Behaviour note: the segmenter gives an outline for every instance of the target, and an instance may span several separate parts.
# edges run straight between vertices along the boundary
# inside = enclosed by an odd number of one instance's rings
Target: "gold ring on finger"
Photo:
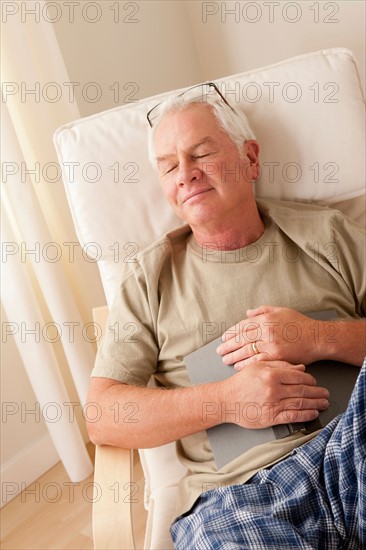
[[[257,343],[256,342],[252,342],[251,344],[253,352],[255,353],[253,354],[258,354],[260,353],[257,347]]]

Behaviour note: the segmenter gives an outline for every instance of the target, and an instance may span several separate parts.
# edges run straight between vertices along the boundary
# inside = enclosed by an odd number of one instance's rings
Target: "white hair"
[[[252,139],[256,139],[246,116],[242,110],[233,110],[217,95],[208,95],[203,98],[189,98],[182,95],[171,95],[158,106],[158,114],[154,121],[149,133],[148,139],[149,157],[151,163],[156,169],[156,159],[153,142],[156,130],[166,114],[174,112],[182,111],[191,105],[199,103],[206,104],[212,107],[212,111],[221,128],[225,131],[233,143],[237,146],[240,156],[243,152],[243,146],[245,142]]]

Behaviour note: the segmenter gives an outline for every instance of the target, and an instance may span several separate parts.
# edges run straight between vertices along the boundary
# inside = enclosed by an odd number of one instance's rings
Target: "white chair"
[[[315,202],[334,206],[364,224],[365,149],[363,97],[356,63],[351,52],[340,47],[304,55],[267,67],[215,81],[235,108],[245,110],[261,146],[262,176],[256,184],[257,196],[297,201]],[[65,125],[56,132],[55,141],[70,206],[80,243],[97,260],[108,304],[110,306],[118,281],[121,263],[133,260],[137,251],[179,223],[162,196],[156,174],[152,170],[147,159],[147,129],[146,112],[167,94],[163,94],[133,104],[120,107]],[[95,481],[102,489],[99,500],[94,504],[94,540],[96,549],[118,549],[134,547],[130,509],[134,494],[131,478],[132,462],[131,451],[109,447],[99,447],[96,454]],[[173,546],[167,529],[173,519],[177,486],[185,471],[176,458],[174,444],[169,444],[159,448],[140,451],[145,478],[145,506],[149,510],[144,548],[165,550]],[[110,488],[117,481],[121,490],[119,499]]]

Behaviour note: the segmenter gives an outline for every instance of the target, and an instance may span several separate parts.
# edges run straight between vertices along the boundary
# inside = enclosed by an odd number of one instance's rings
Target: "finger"
[[[222,356],[223,363],[226,365],[233,365],[238,362],[255,356],[259,359],[259,355],[263,356],[263,353],[255,353],[251,344],[248,344],[241,346],[233,351],[227,353]]]
[[[324,398],[320,399],[306,399],[285,401],[286,404],[283,407],[283,412],[286,411],[287,419],[288,422],[299,422],[299,415],[304,411],[314,410],[318,411],[322,411],[326,410],[329,406],[329,401]]]
[[[313,376],[306,372],[301,372],[287,368],[282,371],[280,379],[280,383],[283,385],[297,385],[312,386],[316,386],[317,384],[316,380]]]
[[[286,422],[304,422],[309,420],[308,415],[314,412],[318,417],[318,412],[326,410],[329,406],[329,399],[322,397],[324,398],[310,399],[306,398],[294,399],[283,399],[278,403],[278,407],[275,407],[275,419],[282,418]]]
[[[222,334],[221,339],[223,343],[234,340],[234,341],[238,341],[240,342],[241,325],[242,324],[238,323],[228,329]]]
[[[282,387],[282,393],[283,397],[291,399],[291,398],[302,399],[306,400],[307,399],[329,399],[329,391],[325,387],[310,385],[301,384],[297,385],[290,384]],[[310,408],[305,406],[301,408]]]
[[[244,350],[242,358],[244,357],[244,353],[248,357],[261,352],[258,348],[258,341],[260,346],[262,342],[254,339],[237,337],[231,339],[226,342],[222,343],[216,348],[216,352],[221,356],[225,356],[229,354],[240,350]],[[264,340],[262,343],[265,344]]]
[[[261,306],[253,309],[249,309],[246,311],[247,317],[252,317],[263,314],[272,312],[277,310],[281,308],[274,306]]]
[[[267,362],[268,366],[273,366],[277,367],[277,365],[272,365],[272,363],[278,363],[282,364],[282,368],[289,368],[293,370],[297,370],[305,373],[306,367],[304,364],[292,364],[285,361],[269,361]],[[279,364],[277,368],[281,368]]]
[[[301,410],[301,411],[297,410],[293,410],[285,410],[280,412],[276,416],[274,420],[273,425],[280,424],[297,423],[309,422],[316,419],[319,415],[319,411],[316,409]]]
[[[244,368],[257,363],[261,363],[263,364],[266,360],[266,362],[265,366],[269,366],[272,368],[281,368],[274,365],[272,365],[272,361],[268,361],[268,355],[265,353],[258,353],[260,354],[253,355],[250,357],[246,359],[238,361],[232,364],[231,366],[233,366],[234,370],[239,371],[243,369]]]
[[[237,362],[233,366],[236,371],[239,371],[248,366],[252,364],[260,362],[266,366],[275,369],[281,369],[288,368],[292,370],[297,370],[301,372],[305,372],[306,367],[302,364],[292,364],[285,361],[275,360],[270,360],[267,353],[260,353],[249,358],[245,360]]]
[[[242,347],[242,343],[238,334],[235,338],[234,336],[236,335],[231,335],[231,338],[224,342],[220,344],[216,350],[216,352],[220,355],[226,355]]]
[[[260,328],[260,324],[253,322],[248,322],[248,319],[243,319],[238,323],[228,329],[222,334],[221,339],[223,343],[231,341],[234,341],[240,344],[241,340],[244,338],[245,341],[245,333],[251,331],[258,331]]]

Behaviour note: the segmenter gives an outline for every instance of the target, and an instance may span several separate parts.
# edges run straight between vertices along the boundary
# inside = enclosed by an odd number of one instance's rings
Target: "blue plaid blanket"
[[[171,526],[171,533],[176,550],[231,550],[238,549],[269,550],[292,550],[296,549],[317,550],[349,549],[355,550],[366,549],[366,468],[365,464],[366,446],[366,362],[363,366],[346,412],[333,420],[310,442],[297,449],[288,457],[267,470],[259,471],[248,483],[219,488],[203,493],[189,513],[179,517]]]

